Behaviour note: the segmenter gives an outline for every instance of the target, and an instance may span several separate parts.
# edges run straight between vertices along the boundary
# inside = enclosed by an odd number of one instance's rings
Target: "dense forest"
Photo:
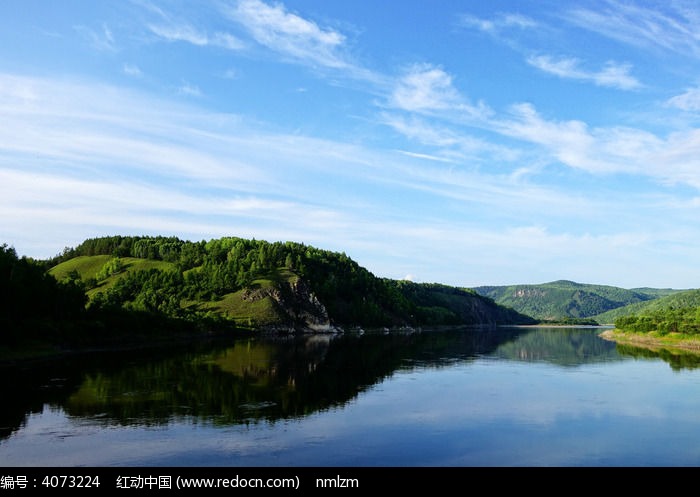
[[[47,273],[44,267],[26,258],[19,258],[14,248],[5,244],[0,246],[0,328],[4,334],[3,338],[5,342],[12,342],[38,328],[44,328],[52,323],[73,321],[83,316],[87,299],[83,285],[69,279],[59,281]]]
[[[201,313],[214,308],[201,303],[223,302],[227,296],[246,290],[252,301],[256,290],[263,294],[274,294],[278,302],[289,303],[306,291],[306,298],[319,304],[334,324],[372,327],[453,324],[475,324],[531,321],[524,316],[496,305],[489,299],[484,299],[471,290],[436,284],[420,284],[377,277],[343,253],[333,252],[294,242],[272,242],[231,237],[199,242],[184,241],[173,237],[129,237],[116,236],[90,239],[47,262],[46,269],[60,280],[82,280],[90,297],[89,307],[113,308],[117,307],[145,311],[155,311],[174,317]],[[145,260],[159,263],[140,270],[127,270]],[[96,259],[103,265],[94,273],[96,266],[90,266]],[[491,312],[477,313],[487,307]],[[479,305],[464,305],[464,299],[470,303]]]
[[[643,306],[635,307],[615,318],[614,323],[616,328],[622,331],[644,333],[654,332],[663,335],[671,333],[677,333],[693,335],[700,333],[700,290],[688,290],[664,297]]]
[[[437,284],[422,284],[376,277],[345,254],[324,250],[294,242],[271,242],[233,237],[195,242],[160,236],[110,236],[90,239],[47,260],[35,260],[18,256],[13,248],[3,245],[0,277],[3,294],[0,318],[3,325],[2,344],[9,345],[23,337],[50,338],[69,343],[102,343],[125,330],[135,339],[177,332],[254,331],[264,329],[295,331],[338,330],[349,327],[398,327],[460,325],[533,324],[535,320],[467,289]]]
[[[555,320],[563,324],[567,318],[579,323],[584,319],[601,324],[612,324],[618,331],[663,335],[674,333],[693,335],[700,333],[700,290],[691,290],[647,288],[624,289],[610,286],[585,284],[564,280],[541,284],[502,286],[486,286],[474,288],[479,294],[493,298],[498,303],[544,321]]]
[[[615,317],[626,313],[620,310],[633,305],[640,305],[680,291],[681,290],[647,288],[627,289],[611,286],[579,283],[566,280],[560,280],[547,283],[500,286],[482,286],[474,288],[479,294],[489,297],[498,303],[540,320],[563,322],[569,320],[573,322],[585,320],[602,324],[612,323]],[[618,314],[612,314],[619,309]]]
[[[194,334],[223,329],[217,320],[203,316],[197,321],[174,318],[158,313],[90,305],[85,283],[75,275],[59,280],[46,271],[46,262],[18,256],[14,248],[4,244],[0,246],[0,359],[10,359],[54,353],[58,350],[98,347],[115,347],[163,339],[169,340],[190,337]]]

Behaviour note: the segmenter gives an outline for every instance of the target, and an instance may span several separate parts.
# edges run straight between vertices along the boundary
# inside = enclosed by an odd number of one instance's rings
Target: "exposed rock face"
[[[545,290],[532,288],[519,288],[514,291],[513,296],[517,298],[523,298],[542,297],[546,296],[547,292]]]
[[[331,323],[327,310],[323,304],[309,288],[305,281],[300,278],[289,282],[284,282],[273,288],[249,289],[244,292],[242,299],[251,302],[268,297],[276,303],[280,318],[280,324],[269,327],[281,330],[294,331],[334,332],[341,331]]]
[[[282,287],[282,298],[278,300],[279,305],[283,308],[294,325],[304,327],[315,330],[319,330],[332,327],[329,316],[326,308],[309,288],[307,284],[302,279],[298,279]]]

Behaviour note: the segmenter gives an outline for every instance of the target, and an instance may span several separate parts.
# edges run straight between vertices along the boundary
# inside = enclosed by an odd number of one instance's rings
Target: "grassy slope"
[[[48,271],[58,280],[65,278],[73,271],[77,271],[82,280],[86,280],[91,278],[95,278],[97,274],[108,261],[112,259],[112,256],[106,255],[97,255],[93,256],[79,256],[59,264]],[[135,258],[131,257],[123,257],[121,260],[124,266],[124,271],[119,273],[99,282],[97,287],[92,289],[87,292],[89,298],[99,292],[104,292],[113,286],[116,281],[132,271],[147,270],[151,269],[168,270],[175,269],[174,264],[168,262]]]
[[[692,289],[694,290],[677,291],[668,295],[649,301],[637,303],[611,310],[594,317],[599,323],[612,323],[618,317],[654,311],[669,308],[677,308],[700,307],[700,289]]]
[[[183,307],[194,306],[201,310],[212,312],[233,320],[242,327],[254,325],[263,325],[277,322],[280,316],[275,301],[269,296],[263,296],[258,299],[244,300],[245,289],[237,292],[224,295],[220,300],[209,302],[182,302]],[[59,264],[48,272],[59,280],[67,277],[71,271],[77,271],[83,280],[94,277],[112,257],[108,255],[97,255],[93,256],[80,256]],[[106,291],[114,285],[116,281],[132,271],[155,269],[164,270],[176,269],[174,265],[168,262],[128,257],[121,258],[124,265],[124,271],[99,282],[98,286],[88,291],[88,297],[92,297],[97,293]],[[251,288],[263,294],[274,287],[278,282],[293,282],[298,279],[298,275],[286,270],[281,270],[265,279],[259,279],[252,282]]]
[[[258,279],[253,281],[250,288],[227,294],[217,301],[200,303],[199,308],[203,310],[210,310],[227,318],[232,319],[241,327],[265,325],[277,323],[281,317],[278,306],[274,299],[265,293],[274,289],[282,281],[292,282],[298,278],[297,274],[285,271],[279,273],[268,279]],[[243,298],[251,293],[256,294],[259,297]]]
[[[112,257],[108,255],[98,255],[94,256],[79,256],[59,264],[50,269],[49,273],[59,280],[66,278],[71,271],[77,271],[83,280],[95,277],[100,270]]]

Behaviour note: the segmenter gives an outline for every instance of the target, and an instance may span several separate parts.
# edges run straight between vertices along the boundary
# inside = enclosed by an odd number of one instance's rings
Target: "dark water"
[[[700,466],[700,358],[690,355],[656,354],[615,345],[598,337],[598,328],[519,328],[322,335],[271,339],[250,339],[169,350],[76,356],[51,363],[2,369],[2,407],[0,414],[0,466],[342,466],[351,467],[596,466]]]

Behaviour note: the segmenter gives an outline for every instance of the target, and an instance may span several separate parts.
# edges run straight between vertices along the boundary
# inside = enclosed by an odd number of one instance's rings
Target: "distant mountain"
[[[682,290],[648,288],[626,289],[613,286],[586,284],[565,280],[559,280],[548,283],[499,286],[483,286],[472,288],[479,294],[493,299],[496,303],[541,320],[558,320],[592,318],[601,323],[610,323],[604,313],[632,305],[640,305],[681,291]]]

